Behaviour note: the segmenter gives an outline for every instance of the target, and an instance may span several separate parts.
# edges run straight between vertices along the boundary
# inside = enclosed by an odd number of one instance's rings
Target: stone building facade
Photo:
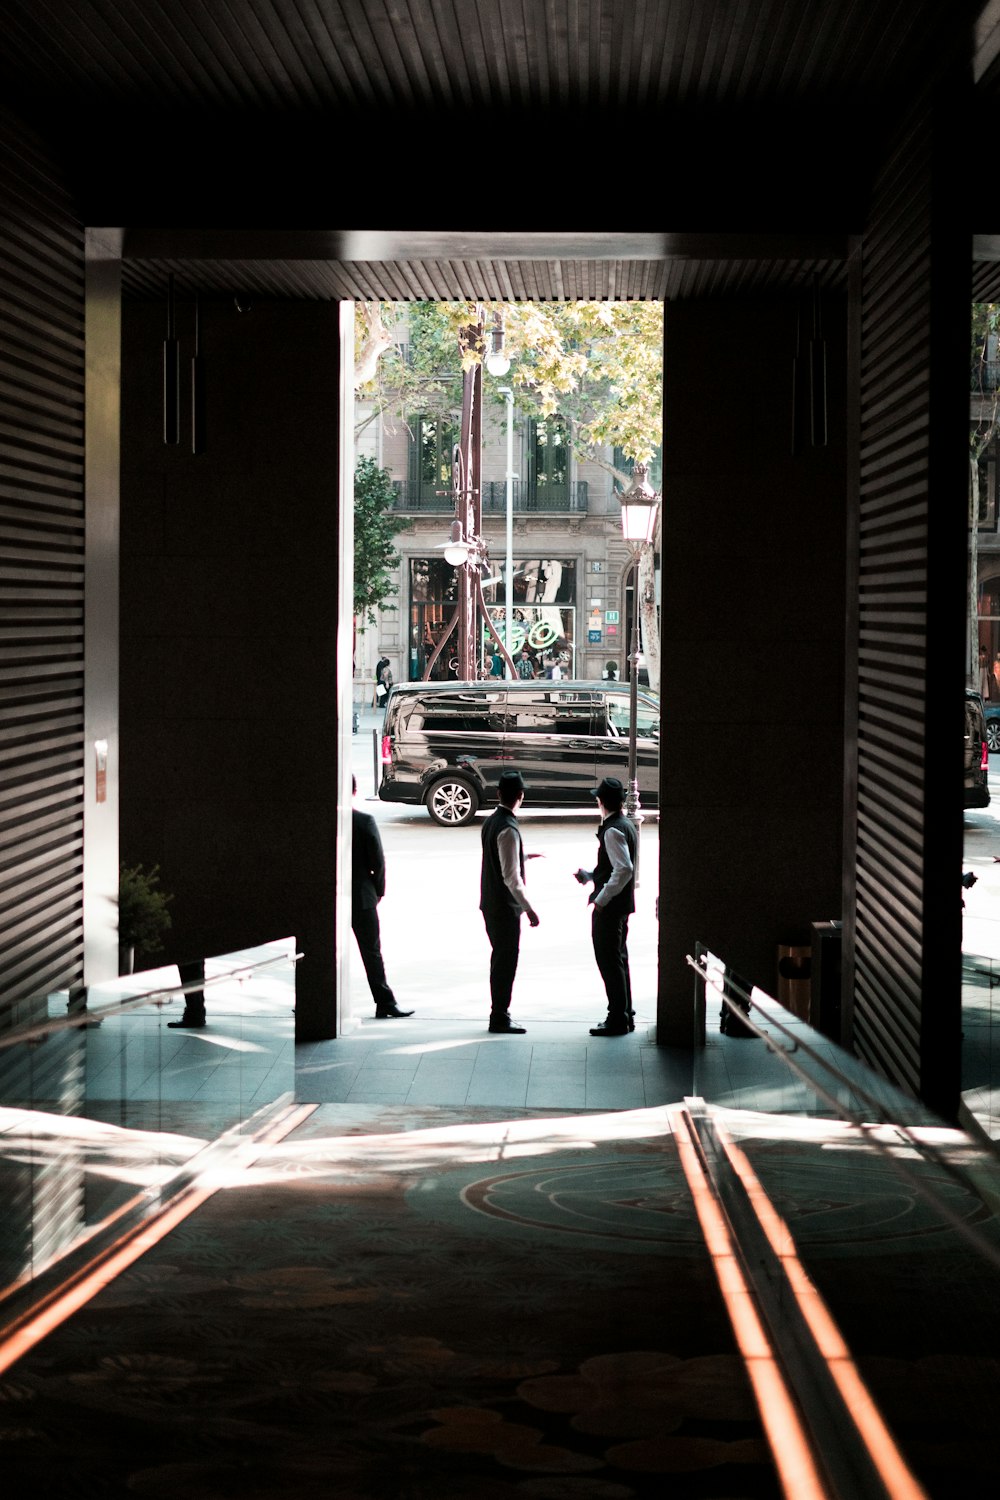
[[[551,420],[540,440],[536,420],[516,412],[512,464],[513,652],[526,643],[538,676],[558,657],[563,677],[598,680],[613,662],[622,681],[628,677],[633,586],[631,552],[622,539],[619,494],[607,466],[623,467],[611,447],[602,451],[603,462],[577,459]],[[373,690],[376,662],[387,656],[396,682],[420,679],[441,629],[450,619],[454,569],[442,557],[455,507],[443,481],[440,490],[418,483],[414,450],[421,442],[420,420],[363,423],[355,457],[371,457],[392,476],[396,492],[394,509],[411,524],[398,535],[393,599],[379,611],[376,625],[358,619],[355,656],[356,700],[363,702]],[[484,398],[482,459],[483,535],[489,547],[490,576],[497,580],[484,591],[492,614],[502,624],[505,596],[507,473],[506,405],[491,395],[488,376]],[[447,646],[433,670],[436,677],[454,675]],[[546,471],[538,456],[558,450],[561,457]],[[487,670],[492,649],[484,631],[483,650]]]

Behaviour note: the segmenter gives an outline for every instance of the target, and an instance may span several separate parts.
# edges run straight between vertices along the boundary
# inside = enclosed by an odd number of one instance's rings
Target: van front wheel
[[[442,779],[433,784],[427,795],[426,805],[431,818],[440,825],[451,827],[461,826],[472,819],[479,805],[478,795],[468,783],[460,780]]]

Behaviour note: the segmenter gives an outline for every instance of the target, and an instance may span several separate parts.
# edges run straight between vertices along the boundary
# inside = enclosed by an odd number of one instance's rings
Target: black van
[[[377,793],[382,801],[425,805],[433,821],[452,828],[467,823],[482,806],[490,810],[496,805],[495,785],[503,769],[516,769],[526,778],[530,807],[593,806],[592,790],[606,774],[627,780],[630,701],[628,684],[585,681],[487,681],[479,683],[425,682],[394,686],[387,703],[381,745],[382,774]],[[659,699],[649,688],[637,689],[637,776],[642,809],[656,809],[658,800]]]

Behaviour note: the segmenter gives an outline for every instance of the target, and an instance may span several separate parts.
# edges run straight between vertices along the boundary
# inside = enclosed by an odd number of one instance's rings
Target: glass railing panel
[[[694,1059],[694,1092],[708,1103],[736,1109],[750,1108],[770,1113],[831,1118],[859,1114],[867,1118],[893,1117],[911,1123],[936,1124],[938,1118],[918,1101],[872,1071],[864,1062],[815,1029],[700,943],[691,957],[709,976],[705,982],[694,972],[697,1011]]]
[[[260,1108],[294,1091],[294,943],[289,940],[205,960],[206,1026],[195,1031],[173,1027],[185,1009],[177,967],[165,966],[90,986],[83,1012],[64,990],[19,1005],[16,1023],[0,1040],[0,1190],[7,1210],[0,1237],[0,1289],[29,1280],[90,1232],[166,1181],[210,1141],[242,1124]]]
[[[962,1047],[961,1084],[963,1105],[972,1121],[991,1139],[1000,1141],[1000,959],[966,952],[963,956],[962,983]]]

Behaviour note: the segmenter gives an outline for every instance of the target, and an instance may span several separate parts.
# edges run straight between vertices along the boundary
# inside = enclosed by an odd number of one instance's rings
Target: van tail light
[[[985,738],[982,742],[981,769],[986,770],[988,769],[988,759],[989,749],[988,742]]]
[[[382,764],[391,764],[391,738],[388,734],[384,734],[381,739],[381,751],[380,758]]]

